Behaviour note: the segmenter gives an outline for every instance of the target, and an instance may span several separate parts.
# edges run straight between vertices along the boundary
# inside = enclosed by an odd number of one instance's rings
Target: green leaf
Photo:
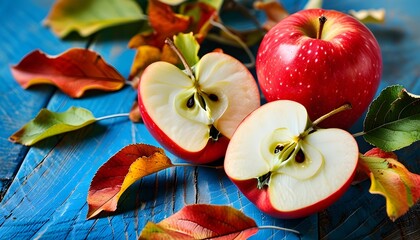
[[[56,135],[67,132],[76,130],[84,127],[96,121],[97,121],[90,111],[83,108],[71,107],[67,111],[59,113],[50,111],[46,109],[42,109],[34,119],[30,121],[19,130],[12,135],[9,139],[13,142],[20,143],[24,145],[30,146],[43,139]]]
[[[211,6],[218,11],[220,10],[223,4],[223,0],[198,0],[198,2],[204,3],[209,5]]]
[[[193,33],[181,33],[175,36],[174,37],[174,43],[175,45],[183,55],[189,66],[193,66],[197,64],[199,60],[198,53],[200,46],[199,44],[193,35]]]
[[[88,36],[100,30],[108,27],[132,22],[144,19],[146,19],[146,15],[144,15],[139,5],[134,0],[73,0],[58,0],[53,6],[49,14],[44,22],[47,26],[51,27],[53,32],[57,35],[62,38],[69,34],[72,31],[77,31],[83,37]]]
[[[367,142],[386,151],[394,151],[410,145],[414,142],[420,140],[420,96],[409,93],[401,85],[396,85],[385,88],[371,104],[364,122],[364,137]]]
[[[374,148],[359,157],[359,163],[360,169],[370,177],[371,181],[371,186],[369,190],[372,194],[378,194],[383,195],[386,199],[386,211],[391,220],[394,221],[408,211],[410,207],[414,206],[420,200],[420,175],[410,172],[402,163],[398,162],[397,156],[391,152],[385,152],[377,148]]]
[[[323,0],[309,0],[305,6],[304,5],[304,9],[311,9],[318,8],[322,8]]]
[[[188,0],[159,0],[159,1],[168,5],[175,6],[187,1]]]

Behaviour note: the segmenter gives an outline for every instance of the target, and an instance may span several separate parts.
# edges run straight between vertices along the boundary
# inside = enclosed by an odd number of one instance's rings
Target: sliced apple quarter
[[[141,78],[139,88],[139,100],[140,110],[145,124],[156,139],[170,151],[186,160],[197,162],[195,158],[200,157],[203,150],[210,151],[220,137],[230,139],[239,124],[247,115],[260,106],[260,97],[257,84],[252,75],[242,63],[227,54],[213,52],[204,55],[195,66],[190,67],[190,73],[166,62],[157,62],[148,66]],[[225,148],[218,155],[209,158],[220,158],[224,155],[228,141],[224,141],[224,146],[218,146],[213,148]],[[205,159],[205,163],[217,159]]]
[[[224,166],[227,174],[231,179],[247,197],[263,211],[271,215],[286,218],[292,218],[305,216],[321,210],[331,204],[341,196],[351,183],[356,169],[358,158],[358,146],[352,135],[341,129],[320,129],[313,126],[303,105],[293,101],[285,100],[279,100],[265,104],[248,116],[239,126],[229,144],[226,154]]]

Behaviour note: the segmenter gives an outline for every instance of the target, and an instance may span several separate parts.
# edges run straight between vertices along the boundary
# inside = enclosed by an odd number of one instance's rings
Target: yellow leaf
[[[370,193],[383,195],[386,199],[386,211],[391,220],[395,221],[398,218],[406,213],[420,198],[420,175],[409,172],[404,165],[398,162],[395,155],[384,152],[378,148],[374,148],[359,158],[359,162],[363,170],[370,176],[371,182]]]
[[[144,177],[173,166],[170,160],[165,154],[163,149],[149,145],[143,144],[133,144],[125,147],[109,159],[104,165],[99,168],[92,181],[89,189],[87,201],[89,208],[87,216],[89,218],[95,217],[103,211],[112,212],[116,210],[119,199],[126,189],[136,181]]]

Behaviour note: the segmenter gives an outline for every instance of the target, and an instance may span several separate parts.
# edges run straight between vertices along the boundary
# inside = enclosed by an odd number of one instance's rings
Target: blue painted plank
[[[51,96],[54,92],[56,88],[45,86],[32,88],[27,90],[22,89],[14,79],[11,74],[10,69],[11,66],[18,63],[24,56],[35,49],[46,50],[48,54],[56,55],[71,46],[80,46],[85,43],[76,41],[70,42],[63,42],[55,37],[49,30],[43,27],[41,23],[49,10],[50,2],[40,1],[30,1],[19,0],[15,1],[0,1],[0,14],[2,23],[0,29],[0,127],[0,201],[6,187],[10,184],[29,148],[9,142],[7,138],[34,116],[41,108],[46,106]]]
[[[134,184],[121,198],[121,207],[116,214],[93,220],[86,220],[86,196],[90,181],[97,170],[107,159],[124,146],[131,143],[142,142],[158,145],[141,124],[133,124],[125,118],[108,120],[89,126],[85,129],[51,138],[39,143],[28,151],[22,147],[4,142],[5,150],[16,146],[20,149],[11,159],[25,159],[0,206],[0,239],[66,238],[75,239],[119,238],[136,239],[147,221],[159,222],[188,204],[199,203],[230,204],[256,220],[258,225],[274,225],[298,229],[309,239],[316,239],[319,231],[320,238],[341,239],[413,237],[419,236],[419,207],[412,209],[408,215],[393,223],[386,218],[383,197],[367,194],[368,182],[354,186],[334,205],[317,215],[295,220],[281,220],[272,218],[260,212],[238,191],[221,170],[190,168],[169,169],[148,177]],[[410,90],[419,93],[418,75],[419,57],[419,39],[413,24],[419,20],[414,9],[414,1],[395,2],[389,1],[326,1],[326,7],[344,10],[356,7],[386,6],[391,14],[388,22],[383,26],[371,26],[379,39],[384,56],[385,67],[382,88],[396,82],[403,83]],[[1,89],[2,99],[12,99],[0,109],[9,117],[12,113],[19,114],[20,123],[15,123],[17,129],[35,114],[42,105],[56,111],[63,111],[72,105],[88,108],[98,117],[119,112],[127,112],[137,94],[129,86],[116,93],[91,93],[83,99],[71,99],[52,88],[39,88],[23,92],[1,65],[1,78],[5,77],[11,87]],[[25,46],[19,49],[20,44],[0,38],[0,44],[13,44],[17,53],[9,52],[3,63],[17,62],[25,53],[42,45],[48,53],[61,52],[72,44],[80,45],[85,43],[59,41],[46,30],[37,26],[52,2],[34,1],[29,4],[24,2],[33,12],[18,4],[0,2],[0,12],[13,22],[21,19],[6,13],[13,12],[16,16],[37,15],[34,19],[25,21],[32,23],[41,38],[33,42],[28,39],[28,35],[22,36]],[[100,41],[101,35],[92,47],[126,76],[134,54],[116,37],[115,42]],[[420,172],[418,149],[418,144],[397,153],[411,171]],[[252,239],[296,239],[294,235],[276,231],[264,230]],[[14,91],[18,96],[3,98],[3,93]],[[21,104],[14,104],[14,98],[17,103],[36,104],[23,109]],[[15,171],[18,164],[2,169]],[[0,36],[7,35],[0,28]],[[175,162],[180,160],[169,154]],[[6,6],[10,11],[1,12]],[[9,153],[4,150],[0,156]],[[0,126],[7,129],[7,124]],[[41,105],[39,99],[44,99]]]

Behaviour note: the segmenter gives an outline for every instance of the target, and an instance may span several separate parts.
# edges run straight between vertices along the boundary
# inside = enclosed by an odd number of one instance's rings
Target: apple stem
[[[217,166],[207,165],[194,164],[184,163],[176,163],[178,164],[173,164],[173,166],[178,167],[199,167],[215,169],[222,169],[225,167],[222,165]]]
[[[169,45],[170,48],[174,51],[181,61],[184,66],[188,76],[195,82],[196,80],[192,69],[188,64],[185,58],[181,52],[176,46],[173,41],[168,38],[166,38],[165,41],[165,43]]]
[[[317,39],[321,39],[322,35],[323,28],[326,21],[327,21],[327,17],[326,19],[325,15],[323,15],[319,17],[319,23],[320,23],[317,35]]]
[[[345,110],[348,110],[352,108],[351,104],[350,103],[346,103],[348,104],[345,104],[320,117],[313,122],[313,128],[319,124],[319,123],[328,118],[336,114]]]
[[[291,232],[297,234],[299,237],[300,239],[301,233],[298,231],[293,229],[285,228],[277,226],[272,225],[269,225],[265,226],[258,226],[259,231],[260,230],[269,229],[273,230],[272,229],[278,230]]]
[[[359,137],[365,135],[365,132],[363,131],[361,132],[356,133],[351,135],[356,138],[357,137]]]
[[[128,117],[129,115],[129,113],[121,113],[117,114],[114,114],[101,117],[97,118],[96,117],[96,121],[99,121],[113,118],[122,117]]]

